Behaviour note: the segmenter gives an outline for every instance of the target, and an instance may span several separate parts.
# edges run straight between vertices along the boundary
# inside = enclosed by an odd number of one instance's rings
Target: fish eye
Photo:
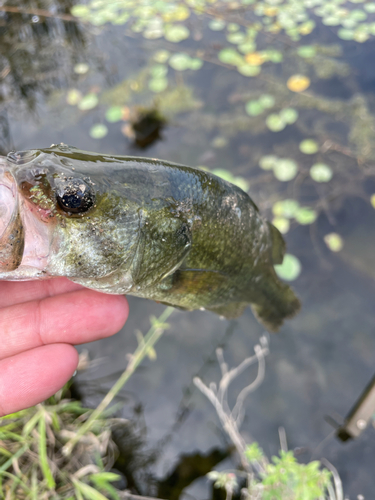
[[[83,213],[89,210],[95,204],[95,196],[92,188],[82,179],[69,179],[58,183],[56,190],[56,196],[58,204],[63,211],[76,214],[77,213]]]

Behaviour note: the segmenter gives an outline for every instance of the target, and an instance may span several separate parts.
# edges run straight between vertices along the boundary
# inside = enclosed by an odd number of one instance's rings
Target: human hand
[[[0,417],[34,405],[53,395],[67,382],[74,372],[78,363],[78,354],[73,345],[92,341],[112,335],[122,328],[128,316],[128,305],[124,296],[102,294],[82,287],[63,278],[49,280],[24,282],[0,282]]]

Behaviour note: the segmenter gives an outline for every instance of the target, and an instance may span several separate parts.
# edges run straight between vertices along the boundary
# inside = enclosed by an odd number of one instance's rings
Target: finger
[[[40,300],[47,297],[53,296],[58,294],[71,292],[82,288],[82,286],[74,283],[65,278],[54,278],[52,279],[16,282],[8,281],[0,282],[0,308],[7,307],[11,305],[25,302],[33,300]]]
[[[0,330],[1,334],[0,353],[0,359],[43,345],[55,343],[63,343],[78,344],[88,342],[114,334],[122,328],[128,316],[128,306],[125,296],[109,295],[86,289],[40,300],[28,302],[0,310]]]
[[[30,350],[0,361],[0,417],[34,405],[46,399],[56,393],[72,376],[78,364],[78,354],[73,346],[65,344],[54,344]]]

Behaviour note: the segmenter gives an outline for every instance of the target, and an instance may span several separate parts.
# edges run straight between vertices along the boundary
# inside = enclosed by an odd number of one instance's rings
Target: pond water
[[[238,183],[285,235],[290,263],[279,272],[291,282],[303,305],[301,312],[275,335],[268,335],[270,349],[263,383],[247,400],[242,435],[257,441],[269,457],[280,449],[278,427],[285,428],[288,446],[304,462],[325,457],[338,469],[348,499],[374,498],[375,431],[371,424],[356,440],[340,443],[326,416],[345,416],[373,375],[375,362],[375,2],[360,1],[289,0],[247,1],[202,0],[170,1],[95,0],[88,4],[67,0],[0,2],[0,147],[2,153],[64,142],[82,149],[121,155],[148,156],[205,168]],[[157,360],[144,362],[122,392],[124,403],[121,415],[134,421],[134,436],[124,446],[122,469],[133,492],[173,499],[218,499],[205,475],[212,468],[230,468],[237,463],[212,406],[192,383],[197,374],[207,383],[220,378],[214,350],[220,345],[230,366],[238,365],[253,349],[264,331],[248,310],[237,321],[223,321],[208,312],[173,312],[169,329],[156,346]],[[126,327],[114,337],[85,346],[94,365],[76,376],[76,386],[85,404],[95,405],[124,369],[127,355],[137,347],[135,330],[148,331],[150,315],[160,315],[164,306],[129,296],[130,314]],[[257,369],[253,367],[234,385],[233,394],[254,378]]]

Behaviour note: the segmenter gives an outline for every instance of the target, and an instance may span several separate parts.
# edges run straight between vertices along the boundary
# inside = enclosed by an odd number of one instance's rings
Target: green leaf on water
[[[82,98],[82,94],[79,90],[75,89],[70,89],[67,94],[66,101],[69,105],[77,105],[80,101]]]
[[[203,60],[202,60],[198,58],[191,58],[190,65],[190,69],[195,71],[200,69],[203,65]]]
[[[284,129],[286,124],[285,123],[283,119],[278,114],[272,113],[274,114],[269,115],[266,120],[266,124],[269,129],[274,132],[276,132],[280,131]]]
[[[237,186],[241,189],[246,192],[248,191],[250,187],[250,183],[245,179],[239,176],[236,176],[231,182]]]
[[[307,58],[311,58],[315,56],[316,54],[316,47],[311,45],[304,45],[306,46],[302,46],[298,47],[297,52],[297,53],[300,57]]]
[[[240,32],[237,32],[233,33],[228,33],[227,37],[226,37],[228,42],[232,43],[237,45],[245,42],[246,40],[246,36],[244,33]]]
[[[122,108],[119,106],[113,106],[109,108],[108,108],[106,112],[105,117],[107,121],[113,123],[121,120],[122,118]]]
[[[284,199],[286,200],[281,200],[275,203],[272,208],[273,214],[277,217],[294,218],[296,213],[300,208],[298,201],[291,199]]]
[[[148,86],[151,91],[155,93],[159,93],[164,91],[168,86],[168,79],[165,77],[160,77],[158,78],[153,78],[148,82]]]
[[[343,241],[340,235],[336,233],[330,233],[324,236],[324,240],[329,249],[334,252],[339,252],[343,247]]]
[[[271,170],[274,168],[276,164],[279,160],[277,156],[271,155],[265,155],[267,156],[263,156],[259,161],[259,165],[261,169],[266,170]]]
[[[170,56],[170,52],[166,50],[159,50],[153,55],[153,59],[157,62],[162,64],[166,62]]]
[[[298,165],[294,160],[290,159],[280,159],[276,164],[274,168],[274,174],[277,179],[284,182],[288,181],[292,179],[297,175],[298,169]]]
[[[291,254],[286,253],[284,257],[282,264],[274,266],[277,274],[280,278],[288,281],[292,281],[296,279],[300,275],[301,269],[301,264],[298,258]]]
[[[354,32],[352,29],[342,28],[340,29],[339,29],[337,34],[339,38],[343,39],[344,40],[353,40],[354,38]]]
[[[235,32],[239,30],[240,28],[239,24],[235,23],[229,23],[227,27],[227,30],[230,32]]]
[[[364,5],[364,10],[369,13],[375,13],[375,2],[371,2],[373,3],[368,3]]]
[[[315,140],[311,139],[305,139],[300,143],[299,148],[302,153],[307,154],[313,154],[317,153],[319,149],[319,145],[318,144]]]
[[[106,136],[108,132],[108,128],[103,124],[96,124],[91,127],[90,132],[89,132],[91,137],[95,139],[100,139]]]
[[[166,40],[175,43],[177,43],[186,39],[189,38],[190,32],[188,28],[186,26],[182,25],[172,25],[165,29],[165,34],[164,36]]]
[[[215,175],[229,182],[233,182],[234,178],[233,174],[229,171],[225,169],[215,169],[211,172]]]
[[[272,108],[275,104],[275,99],[272,95],[268,94],[264,94],[260,96],[258,100],[261,105],[265,108],[268,109]]]
[[[315,221],[317,216],[316,212],[312,209],[307,207],[300,207],[295,214],[295,218],[297,222],[303,225],[306,225],[311,224]]]
[[[88,93],[90,94],[87,94],[82,98],[78,104],[78,108],[83,111],[89,110],[95,108],[98,104],[99,100],[97,95],[93,93]]]
[[[239,44],[237,48],[238,48],[238,50],[244,54],[255,52],[257,47],[255,42],[244,42],[246,43]]]
[[[233,48],[225,48],[220,51],[218,55],[219,60],[224,63],[227,64],[235,65],[239,65],[244,63],[244,61],[241,55]]]
[[[245,76],[249,77],[256,76],[261,72],[261,67],[259,66],[252,65],[245,63],[238,65],[237,68],[238,72]]]
[[[277,217],[272,220],[272,224],[283,234],[285,234],[289,231],[290,227],[290,222],[288,219],[281,217]]]
[[[310,170],[310,174],[311,178],[317,182],[328,182],[332,179],[333,173],[331,169],[328,165],[321,163],[317,163],[312,166]]]
[[[169,65],[174,69],[178,71],[183,71],[187,69],[190,69],[191,61],[191,60],[190,56],[184,53],[176,53],[171,56],[169,60]]]
[[[283,108],[279,113],[280,118],[287,124],[292,124],[296,122],[298,118],[298,111],[293,108]]]
[[[263,106],[259,101],[255,100],[251,100],[246,103],[245,108],[248,115],[253,116],[257,116],[264,112],[264,108]]]
[[[150,69],[151,76],[155,78],[164,77],[167,75],[168,71],[168,67],[164,64],[154,64]]]
[[[208,25],[211,30],[216,31],[220,31],[224,29],[226,25],[226,23],[224,20],[220,19],[214,19],[210,21]]]

